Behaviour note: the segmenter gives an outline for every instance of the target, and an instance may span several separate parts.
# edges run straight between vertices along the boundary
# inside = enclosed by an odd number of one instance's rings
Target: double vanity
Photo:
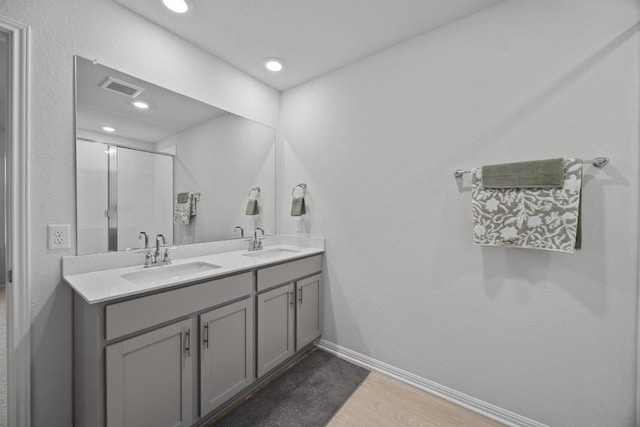
[[[324,239],[281,235],[262,238],[256,232],[276,233],[276,129],[85,58],[75,57],[77,252],[80,256],[63,258],[63,277],[74,290],[74,426],[190,426],[204,423],[278,372],[283,365],[320,336],[320,289]],[[153,108],[143,111],[132,105],[132,98],[150,103]],[[148,236],[156,236],[156,249],[136,250],[139,244],[148,247]],[[178,206],[178,195],[187,193],[190,206]],[[243,240],[245,229],[254,231],[250,244]],[[118,132],[101,131],[103,121]],[[257,206],[249,213],[246,208],[250,201]]]
[[[121,252],[65,258],[63,262],[64,280],[74,289],[74,426],[188,426],[200,423],[249,391],[262,379],[309,346],[320,336],[320,301],[323,239],[276,236],[268,238],[264,249],[251,252],[240,248],[242,241],[216,242],[178,247],[172,255],[173,261],[170,265],[143,268],[144,254]]]

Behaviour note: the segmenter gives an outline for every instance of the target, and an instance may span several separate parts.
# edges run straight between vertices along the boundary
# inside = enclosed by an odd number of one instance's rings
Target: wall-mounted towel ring
[[[292,197],[295,197],[295,191],[298,187],[302,188],[303,192],[302,196],[300,197],[304,197],[306,195],[306,191],[307,185],[304,183],[300,183],[293,187],[292,192]]]
[[[292,193],[292,199],[291,216],[298,217],[306,214],[305,198],[307,185],[303,183],[293,186]],[[295,196],[295,192],[297,188],[302,188],[302,195],[298,197]]]
[[[248,196],[249,194],[249,198],[251,198],[253,192],[255,191],[257,194],[256,193],[256,198],[258,198],[260,194],[261,190],[261,188],[259,187],[255,187],[250,189]]]
[[[258,200],[260,195],[260,191],[261,191],[260,187],[251,188],[248,194],[248,198],[247,205],[245,211],[245,215],[257,215],[260,213],[259,202]]]

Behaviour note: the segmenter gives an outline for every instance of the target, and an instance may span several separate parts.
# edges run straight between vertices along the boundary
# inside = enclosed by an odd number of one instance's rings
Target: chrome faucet
[[[138,251],[141,252],[145,252],[145,259],[143,267],[148,268],[163,265],[171,264],[169,253],[169,249],[175,249],[175,247],[170,248],[165,246],[164,251],[161,251],[161,242],[166,245],[166,237],[162,234],[157,234],[156,237],[156,244],[155,251],[147,250],[149,251]],[[149,249],[147,244],[145,248]],[[141,235],[143,234],[141,231]]]
[[[140,241],[143,236],[144,238],[144,249],[148,249],[149,247],[149,236],[147,232],[141,231],[139,234],[138,238]]]
[[[159,258],[161,254],[160,251],[160,240],[162,240],[163,244],[166,244],[166,237],[162,234],[158,234],[156,237],[156,249],[154,255],[154,263],[158,263],[159,262]]]
[[[239,229],[240,231],[241,236],[240,237],[241,239],[244,238],[244,231],[243,227],[239,226],[237,226],[234,228],[234,232]]]
[[[258,230],[262,233],[262,236],[264,236],[264,231],[262,228],[258,227],[254,229],[253,238],[249,240],[249,244],[248,251],[253,252],[251,251],[263,250],[262,241],[264,238],[259,238],[257,234]]]

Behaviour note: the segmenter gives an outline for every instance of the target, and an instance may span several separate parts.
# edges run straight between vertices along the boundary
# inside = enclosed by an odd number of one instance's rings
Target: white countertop
[[[141,294],[199,280],[210,279],[235,273],[255,269],[274,264],[323,253],[325,249],[282,244],[266,246],[264,250],[275,249],[285,249],[296,252],[288,252],[265,258],[259,258],[242,255],[247,254],[247,250],[238,250],[188,258],[183,258],[172,262],[171,266],[196,262],[202,262],[221,266],[216,269],[179,276],[178,278],[156,279],[143,283],[131,281],[121,277],[125,274],[164,268],[164,266],[145,268],[141,265],[88,272],[63,276],[64,280],[89,304],[95,304],[133,295]]]

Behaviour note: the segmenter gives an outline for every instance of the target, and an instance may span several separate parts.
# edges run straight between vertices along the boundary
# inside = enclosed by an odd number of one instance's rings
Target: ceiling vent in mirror
[[[101,88],[127,96],[131,98],[137,97],[144,89],[142,88],[127,82],[110,77],[106,77],[108,78],[100,85]]]

